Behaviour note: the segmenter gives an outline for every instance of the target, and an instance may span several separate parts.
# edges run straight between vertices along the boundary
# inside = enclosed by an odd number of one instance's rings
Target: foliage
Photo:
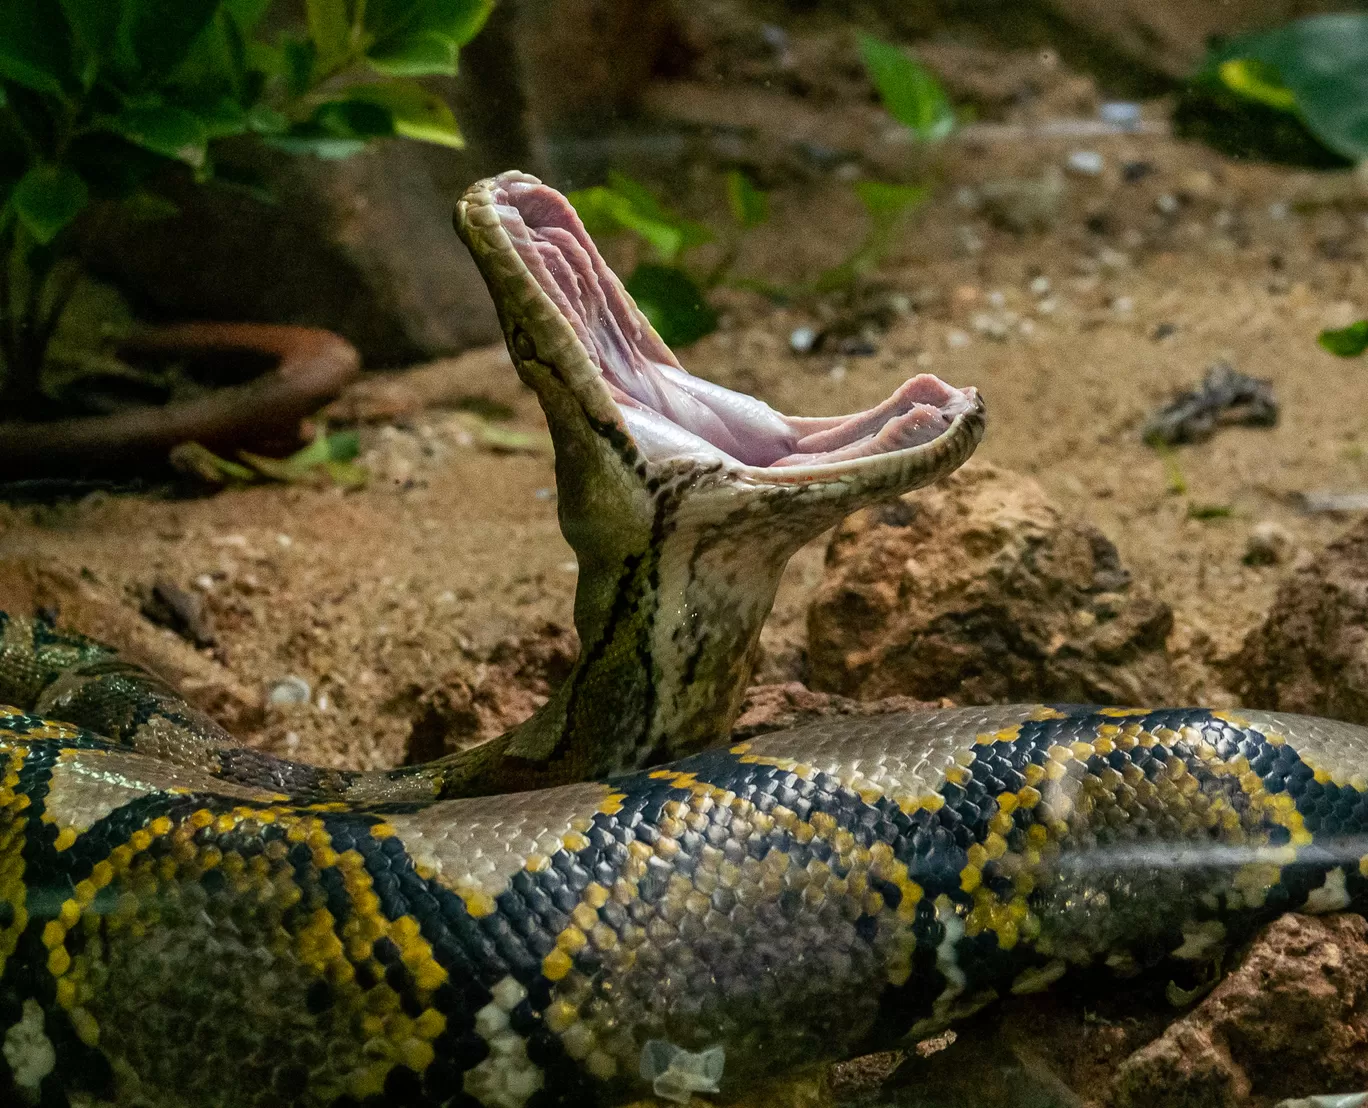
[[[850,284],[878,264],[896,240],[896,233],[908,215],[925,201],[930,192],[926,186],[889,184],[876,181],[859,181],[853,188],[868,217],[868,227],[864,240],[848,258],[818,276],[811,284],[812,291],[827,292]]]
[[[934,143],[946,138],[955,128],[955,115],[947,94],[934,76],[897,46],[868,35],[860,35],[859,48],[865,68],[889,113],[921,142]]]
[[[264,480],[294,483],[329,481],[344,488],[359,488],[369,481],[369,470],[355,461],[359,453],[359,438],[354,430],[327,434],[320,430],[313,442],[286,458],[275,459],[244,451],[238,451],[239,462],[223,458],[197,442],[184,443],[173,450],[171,460],[178,469],[213,485],[240,485]]]
[[[714,330],[718,319],[706,301],[705,286],[711,288],[725,276],[727,257],[707,276],[694,276],[683,266],[682,255],[695,247],[714,241],[710,229],[667,208],[643,184],[614,171],[605,185],[572,192],[568,197],[591,235],[606,236],[627,231],[647,246],[655,260],[639,262],[624,285],[665,342],[673,346],[686,346]],[[728,205],[738,229],[745,230],[768,217],[767,198],[737,170],[727,177]]]
[[[1309,160],[1297,148],[1295,129],[1304,127],[1327,152],[1353,163],[1368,157],[1368,13],[1337,13],[1306,18],[1272,30],[1239,36],[1214,46],[1192,81],[1194,97],[1203,98],[1233,134],[1224,137],[1209,130],[1203,136],[1221,147],[1247,153],[1256,149],[1280,160]],[[1198,123],[1193,97],[1189,95],[1181,123]],[[1248,123],[1233,108],[1242,107]]]
[[[1333,355],[1346,358],[1363,355],[1368,349],[1368,319],[1362,319],[1343,328],[1323,330],[1318,337],[1318,344]]]
[[[295,151],[333,158],[353,153],[374,137],[395,135],[450,146],[463,143],[450,108],[414,78],[455,72],[458,49],[479,31],[493,0],[306,0],[307,28],[269,41],[258,32],[271,0],[3,0],[0,4],[0,249],[0,350],[6,363],[7,413],[33,406],[43,354],[64,302],[63,289],[48,286],[76,219],[95,206],[145,216],[175,211],[154,189],[157,174],[173,166],[203,182],[214,175],[213,143],[246,135]]]

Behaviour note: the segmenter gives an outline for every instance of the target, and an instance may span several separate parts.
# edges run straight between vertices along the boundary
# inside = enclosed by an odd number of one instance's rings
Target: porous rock
[[[1033,700],[1128,704],[1170,704],[1175,696],[1173,674],[1165,646],[1173,612],[1122,566],[1115,546],[1093,525],[1061,515],[1033,480],[984,464],[972,464],[928,490],[854,514],[838,530],[828,550],[826,571],[808,617],[812,687],[864,699],[900,694],[928,700],[947,697],[961,703]]]
[[[892,696],[872,701],[863,701],[827,692],[814,691],[799,681],[751,686],[747,691],[740,714],[735,722],[732,733],[733,739],[743,739],[764,733],[796,727],[823,718],[835,716],[869,716],[894,712],[924,710],[950,706],[948,702],[928,703],[906,696]]]
[[[416,703],[404,764],[418,764],[477,745],[499,735],[531,716],[571,672],[579,649],[576,632],[549,621],[533,633],[499,642],[484,662],[462,664],[451,670],[430,688],[413,690]]]
[[[1366,520],[1342,535],[1283,583],[1263,624],[1251,631],[1230,666],[1230,685],[1247,706],[1324,716],[1368,725],[1368,524]]]
[[[1219,984],[1196,1008],[1122,1063],[1112,1083],[1114,1108],[1147,1108],[1154,1105],[1181,1105],[1185,1108],[1230,1108],[1322,1093],[1360,1091],[1368,1086],[1368,921],[1357,914],[1320,917],[1287,915],[1272,923],[1257,939],[1240,966]]]

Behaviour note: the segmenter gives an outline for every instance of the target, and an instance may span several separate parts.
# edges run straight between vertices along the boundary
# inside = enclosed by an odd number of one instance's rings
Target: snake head
[[[455,225],[490,287],[517,372],[540,398],[555,443],[563,529],[578,551],[577,523],[592,517],[600,534],[612,516],[617,527],[640,530],[658,524],[661,495],[672,496],[675,520],[716,516],[719,498],[726,510],[759,502],[775,511],[754,513],[782,521],[784,554],[859,505],[935,481],[967,460],[983,434],[984,408],[974,388],[956,389],[930,374],[915,375],[875,408],[849,415],[821,418],[786,416],[757,399],[693,376],[684,369],[604,261],[567,198],[529,174],[508,172],[471,186],[456,206]]]

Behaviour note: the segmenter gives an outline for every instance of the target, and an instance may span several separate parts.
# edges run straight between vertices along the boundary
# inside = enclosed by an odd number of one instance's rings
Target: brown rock
[[[733,737],[737,739],[794,727],[828,716],[868,716],[892,712],[921,710],[952,706],[947,702],[926,703],[907,696],[892,696],[872,701],[862,701],[830,693],[811,690],[799,681],[753,686],[748,690],[739,715],[733,727]]]
[[[961,703],[1034,700],[1127,704],[1172,702],[1175,686],[1165,644],[1173,613],[1143,585],[1132,583],[1112,543],[1091,524],[1062,517],[1034,481],[985,464],[968,466],[934,488],[851,516],[839,529],[829,548],[826,573],[808,617],[813,687],[865,699],[901,694],[929,700],[947,696]]]
[[[1122,1063],[1112,1084],[1115,1108],[1149,1108],[1156,1105],[1213,1108],[1260,1103],[1321,1093],[1360,1091],[1368,1087],[1368,923],[1362,916],[1347,914],[1327,917],[1285,916],[1271,924],[1256,941],[1241,966],[1216,987],[1200,1005]]]
[[[571,672],[580,647],[574,631],[549,622],[534,634],[506,640],[495,647],[487,661],[477,665],[468,664],[454,669],[431,688],[414,690],[416,704],[404,764],[417,764],[477,745],[497,736],[531,716]]]
[[[1247,706],[1324,716],[1359,723],[1368,723],[1368,524],[1365,520],[1328,545],[1322,553],[1284,582],[1264,623],[1250,632],[1230,666],[1230,686]]]

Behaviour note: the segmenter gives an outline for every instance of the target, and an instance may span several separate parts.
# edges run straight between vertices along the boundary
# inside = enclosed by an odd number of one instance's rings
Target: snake
[[[319,768],[245,747],[168,685],[107,646],[40,618],[0,615],[0,1103],[58,1108],[606,1108],[640,1101],[738,1103],[820,1064],[915,1042],[1002,998],[1044,989],[1066,974],[1114,974],[1118,987],[1181,967],[1205,971],[1279,913],[1368,910],[1368,730],[1348,723],[1253,710],[996,704],[823,720],[738,741],[730,737],[787,557],[852,511],[943,478],[971,456],[986,426],[981,396],[919,373],[872,409],[840,417],[793,417],[687,372],[607,265],[564,196],[531,176],[511,171],[470,186],[456,205],[454,224],[489,287],[517,375],[536,393],[554,441],[559,523],[579,562],[574,614],[582,651],[570,675],[530,719],[485,744],[418,766],[363,772]]]

